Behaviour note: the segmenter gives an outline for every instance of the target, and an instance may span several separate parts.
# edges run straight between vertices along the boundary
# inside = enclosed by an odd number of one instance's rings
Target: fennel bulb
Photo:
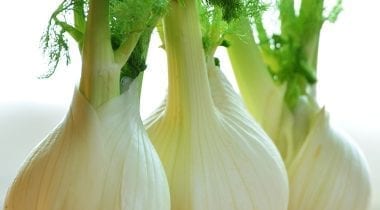
[[[80,83],[75,92],[71,107],[64,121],[38,146],[27,160],[10,188],[5,204],[5,210],[151,210],[170,210],[169,188],[163,167],[156,152],[150,142],[141,120],[139,109],[139,99],[142,79],[141,68],[132,64],[145,62],[147,48],[153,24],[160,18],[166,6],[165,1],[137,1],[91,0],[89,1],[63,1],[50,19],[48,28],[43,40],[52,62],[56,64],[67,49],[67,41],[63,34],[68,33],[77,41],[82,57],[82,65]],[[125,76],[133,80],[132,84],[120,84],[120,78]],[[73,14],[74,24],[65,22],[65,14]],[[130,19],[126,17],[133,16],[138,12],[139,18]],[[133,73],[129,67],[133,66]],[[126,91],[121,93],[121,89]]]
[[[134,81],[126,92],[95,109],[81,93],[76,89],[70,110],[62,123],[45,139],[37,146],[23,166],[7,194],[5,205],[5,210],[96,210],[110,209],[115,210],[139,209],[144,210],[170,210],[170,198],[165,174],[156,152],[151,144],[145,131],[139,115],[139,89],[141,78]]]
[[[369,180],[368,167],[361,152],[348,135],[332,126],[327,113],[323,107],[315,116],[312,121],[311,128],[302,147],[291,163],[288,168],[290,187],[290,197],[289,210],[306,209],[315,210],[319,209],[330,210],[363,210],[368,208],[370,193],[370,184]]]
[[[288,198],[288,181],[284,165],[278,152],[268,137],[249,115],[238,96],[211,62],[207,66],[204,52],[202,46],[200,25],[195,0],[187,0],[182,3],[175,1],[171,1],[170,9],[163,22],[164,44],[168,60],[169,84],[168,95],[166,101],[145,123],[149,136],[159,155],[164,166],[168,179],[171,197],[171,205],[173,210],[274,210],[287,210]],[[209,68],[209,79],[206,73]]]
[[[227,38],[230,43],[228,52],[240,91],[249,110],[272,139],[279,150],[285,162],[288,173],[290,191],[289,210],[364,210],[368,208],[371,191],[368,166],[360,150],[344,132],[340,131],[331,124],[325,110],[318,105],[315,96],[316,68],[318,49],[319,32],[322,25],[323,1],[302,1],[299,17],[293,14],[294,10],[289,10],[288,1],[280,1],[279,8],[281,24],[282,24],[281,33],[268,37],[264,28],[255,28],[261,45],[256,44],[250,24],[248,19],[242,19],[238,25],[239,35],[231,34]],[[339,11],[341,1],[338,1],[334,10]],[[270,44],[278,42],[274,47]],[[261,20],[259,15],[257,23]]]

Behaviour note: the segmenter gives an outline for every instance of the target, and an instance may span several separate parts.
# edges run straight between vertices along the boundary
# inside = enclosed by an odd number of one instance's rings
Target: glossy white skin
[[[315,117],[310,130],[299,152],[288,168],[290,184],[290,197],[289,210],[302,210],[306,209],[311,210],[364,210],[368,208],[370,196],[370,183],[368,167],[365,159],[358,147],[353,142],[349,136],[335,128],[331,124],[328,116],[323,108]]]
[[[288,203],[288,181],[285,168],[279,153],[269,138],[250,116],[243,105],[240,98],[235,92],[222,73],[214,69],[209,69],[209,78],[214,106],[213,113],[202,112],[201,102],[193,101],[188,105],[199,111],[187,118],[178,113],[167,113],[174,110],[166,110],[165,105],[159,108],[154,115],[149,118],[146,124],[149,135],[164,165],[169,182],[173,210],[286,210]]]
[[[37,146],[29,158],[25,162],[8,193],[4,207],[7,210],[170,210],[170,197],[166,177],[161,163],[156,152],[151,144],[145,131],[139,115],[139,82],[134,82],[124,94],[111,100],[96,110],[92,107],[81,93],[76,90],[71,108],[63,122],[44,140]]]

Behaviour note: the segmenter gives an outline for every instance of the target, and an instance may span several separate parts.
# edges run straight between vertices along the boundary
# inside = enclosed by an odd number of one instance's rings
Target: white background
[[[39,39],[45,27],[50,14],[58,4],[58,0],[37,0],[31,1],[23,0],[21,1],[1,1],[0,6],[0,158],[0,203],[2,203],[6,190],[20,165],[29,152],[62,118],[70,103],[72,91],[78,77],[80,66],[77,53],[73,55],[73,63],[67,67],[62,66],[52,78],[43,81],[35,78],[47,70],[46,60],[42,56],[39,47]],[[373,186],[372,210],[380,210],[380,93],[380,51],[380,23],[380,2],[375,0],[345,0],[344,5],[344,10],[335,24],[326,24],[322,33],[320,46],[318,98],[321,104],[326,106],[336,124],[344,129],[353,136],[369,161]],[[164,53],[157,47],[159,43],[156,39],[149,55],[149,67],[145,74],[142,101],[142,116],[146,117],[161,101],[165,94],[167,84]],[[232,83],[236,86],[227,60],[222,62],[223,68]],[[224,51],[218,53],[223,59]]]

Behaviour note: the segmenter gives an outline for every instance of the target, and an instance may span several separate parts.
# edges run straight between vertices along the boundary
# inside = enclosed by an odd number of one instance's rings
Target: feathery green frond
[[[64,0],[53,13],[48,23],[48,26],[41,39],[41,43],[44,54],[49,58],[49,71],[42,77],[50,77],[55,71],[61,61],[68,65],[70,61],[69,46],[67,35],[71,36],[77,43],[80,51],[82,50],[86,24],[89,0]],[[146,0],[142,1],[128,0],[110,0],[110,13],[109,22],[111,34],[111,41],[113,49],[117,50],[123,43],[127,41],[131,34],[141,33],[154,27],[158,21],[166,12],[168,4],[168,0]]]
[[[199,9],[202,32],[203,37],[202,39],[204,48],[207,56],[212,56],[218,46],[223,46],[227,48],[228,44],[224,38],[227,34],[236,33],[236,23],[240,18],[249,16],[250,17],[259,17],[262,12],[267,9],[267,5],[259,0],[224,0],[203,0],[199,2],[198,10]]]
[[[67,34],[71,36],[78,44],[80,49],[81,48],[84,32],[84,25],[79,23],[85,21],[84,10],[85,5],[87,4],[87,0],[64,0],[52,14],[49,20],[47,28],[41,38],[41,45],[44,54],[48,57],[49,61],[49,71],[41,77],[45,78],[49,77],[54,73],[58,66],[58,65],[62,59],[67,66],[70,62],[69,47],[68,41]],[[74,25],[71,24],[70,17],[74,14],[75,16]]]
[[[236,18],[240,17],[241,13],[240,13],[243,9],[244,4],[243,3],[241,0],[205,0],[206,3],[215,7],[218,7],[222,9],[222,17],[224,21],[229,22]]]

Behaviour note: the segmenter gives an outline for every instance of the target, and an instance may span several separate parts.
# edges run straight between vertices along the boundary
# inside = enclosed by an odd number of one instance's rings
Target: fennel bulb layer
[[[139,115],[139,90],[141,82],[141,77],[132,83],[130,89],[120,96],[113,98],[96,110],[77,89],[71,107],[64,121],[44,140],[37,146],[20,171],[8,193],[5,204],[5,210],[127,210],[170,210],[170,201],[168,187],[165,174],[160,161],[146,134]]]

